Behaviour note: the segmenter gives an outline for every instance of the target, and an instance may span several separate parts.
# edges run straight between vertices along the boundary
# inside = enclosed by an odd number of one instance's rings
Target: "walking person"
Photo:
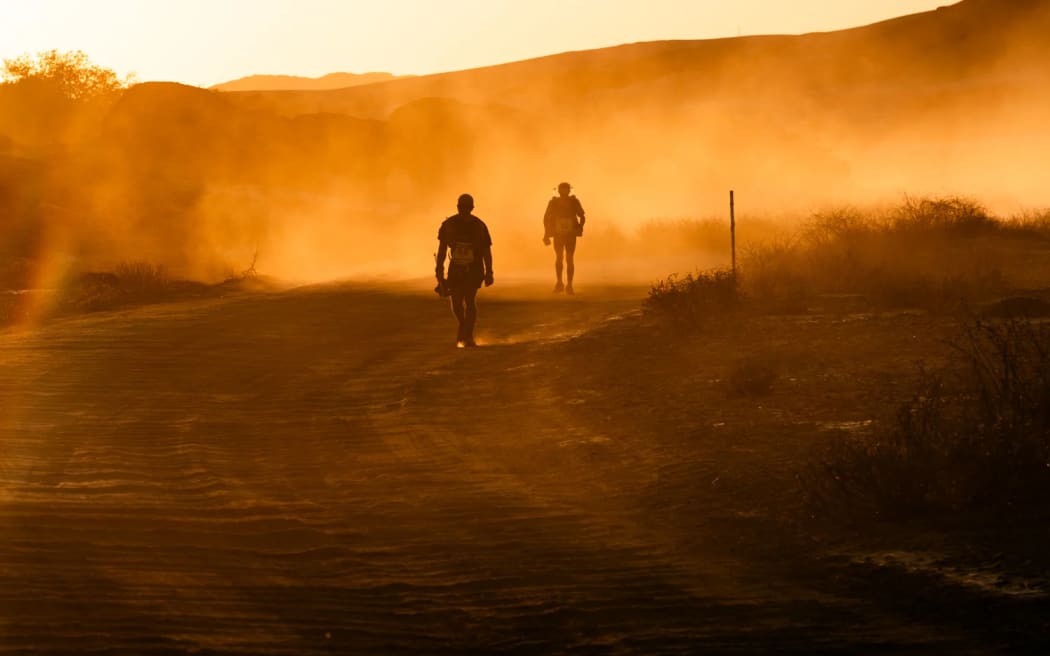
[[[452,309],[458,323],[456,344],[459,348],[476,346],[474,335],[477,314],[476,294],[483,283],[487,288],[494,283],[492,266],[491,239],[488,229],[484,222],[472,214],[475,199],[469,194],[462,194],[457,201],[457,214],[447,218],[441,225],[438,233],[439,247],[436,257],[437,292],[450,297]],[[449,261],[447,274],[445,268],[446,254]]]
[[[575,267],[574,260],[577,238],[581,238],[586,218],[581,203],[575,195],[571,195],[571,185],[567,182],[563,182],[558,185],[558,196],[552,197],[548,203],[544,216],[544,245],[550,245],[553,238],[555,254],[556,285],[553,292],[558,293],[564,292],[570,295],[574,293],[573,284]],[[563,284],[563,261],[565,270],[567,284]]]

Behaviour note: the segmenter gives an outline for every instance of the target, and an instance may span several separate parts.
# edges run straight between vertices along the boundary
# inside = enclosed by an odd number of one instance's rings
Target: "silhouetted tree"
[[[122,79],[111,69],[92,64],[86,54],[81,51],[63,52],[56,50],[50,50],[34,56],[26,55],[4,60],[3,75],[5,82],[12,84],[26,83],[47,85],[67,99],[76,101],[96,99],[109,96],[133,83],[133,76],[129,75]]]
[[[112,70],[93,64],[82,51],[62,52],[51,50],[34,56],[26,55],[4,60],[0,75],[0,132],[5,132],[18,142],[26,144],[57,144],[71,141],[99,120],[111,104],[133,80],[132,76],[121,78]]]

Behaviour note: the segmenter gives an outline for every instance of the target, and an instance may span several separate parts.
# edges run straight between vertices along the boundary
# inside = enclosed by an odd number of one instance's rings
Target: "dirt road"
[[[953,633],[803,584],[755,542],[747,509],[712,494],[683,506],[680,482],[695,479],[714,490],[721,474],[642,431],[645,409],[632,406],[632,390],[649,348],[618,328],[639,305],[639,290],[602,290],[573,299],[532,298],[526,289],[483,291],[479,349],[455,350],[452,319],[435,297],[391,287],[325,286],[148,308],[63,320],[33,331],[0,333],[0,653],[283,653],[427,654],[672,653],[785,650],[981,649]],[[615,359],[622,356],[642,363],[617,378]],[[687,430],[668,415],[661,424],[671,432]],[[612,371],[611,380],[596,379],[595,371]]]

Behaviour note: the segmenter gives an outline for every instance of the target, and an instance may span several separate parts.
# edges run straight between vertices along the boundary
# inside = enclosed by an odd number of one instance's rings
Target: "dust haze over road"
[[[741,213],[806,213],[829,204],[895,203],[908,195],[963,194],[1005,215],[1050,204],[1042,179],[1050,7],[1044,0],[965,0],[937,10],[831,33],[628,44],[482,68],[324,90],[215,91],[168,83],[135,84],[110,105],[69,117],[28,88],[0,86],[0,141],[14,157],[8,162],[0,151],[0,188],[9,177],[12,239],[28,250],[99,271],[132,257],[164,265],[175,274],[214,282],[241,270],[259,253],[259,269],[280,278],[313,281],[381,272],[412,277],[426,268],[436,226],[463,192],[475,195],[479,216],[492,226],[497,245],[536,243],[543,206],[561,180],[573,183],[591,218],[589,240],[610,233],[602,249],[588,246],[593,261],[601,253],[611,268],[636,248],[635,231],[652,219],[725,217],[725,192],[737,189]],[[540,250],[504,249],[501,270],[532,267]],[[640,281],[666,274],[655,261]]]
[[[639,343],[629,331],[639,289],[594,290],[589,298],[553,303],[522,288],[484,294],[477,351],[451,349],[452,322],[442,302],[401,287],[329,285],[64,320],[32,332],[9,332],[0,337],[0,527],[0,650],[5,653],[142,652],[267,653],[695,653],[696,649],[820,647],[845,649],[888,644],[967,645],[951,632],[925,630],[856,599],[837,598],[802,585],[756,547],[754,514],[722,495],[681,497],[682,484],[699,478],[710,490],[727,471],[710,469],[725,447],[708,444],[710,465],[689,465],[670,438],[682,429],[671,419],[663,434],[587,411],[598,403],[632,408],[632,390],[658,346]],[[596,381],[578,366],[592,357],[608,358],[610,347],[628,363],[628,380]],[[658,519],[667,508],[679,508],[673,522]]]

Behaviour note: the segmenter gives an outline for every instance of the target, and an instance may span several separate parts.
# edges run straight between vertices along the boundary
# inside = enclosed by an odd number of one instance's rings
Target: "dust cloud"
[[[300,281],[350,277],[424,277],[430,274],[437,227],[460,193],[471,192],[494,237],[497,276],[549,276],[551,255],[541,245],[543,208],[558,182],[571,181],[589,218],[580,253],[582,274],[606,280],[650,280],[684,265],[718,263],[720,246],[707,244],[707,260],[683,245],[679,228],[692,219],[725,220],[728,189],[736,189],[741,216],[788,216],[830,204],[860,205],[898,200],[904,195],[962,194],[1005,214],[1050,204],[1043,165],[1050,140],[1041,111],[1048,103],[1050,2],[967,0],[940,10],[837,33],[634,44],[420,78],[399,79],[338,90],[223,92],[165,83],[136,84],[103,111],[78,112],[0,88],[0,154],[7,249],[17,256],[61,259],[82,270],[108,270],[123,260],[160,263],[177,275],[212,281],[235,276],[252,265],[271,276]]]

